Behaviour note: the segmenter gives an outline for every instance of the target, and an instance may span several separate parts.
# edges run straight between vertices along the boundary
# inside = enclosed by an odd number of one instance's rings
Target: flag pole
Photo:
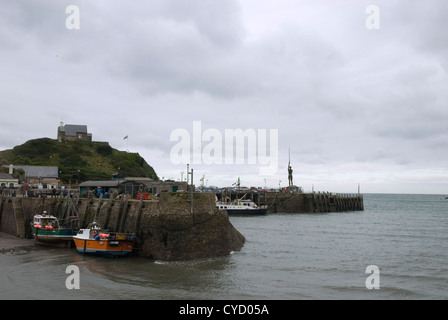
[[[127,153],[129,153],[128,142],[128,135],[127,135],[122,139],[126,140],[126,149]]]

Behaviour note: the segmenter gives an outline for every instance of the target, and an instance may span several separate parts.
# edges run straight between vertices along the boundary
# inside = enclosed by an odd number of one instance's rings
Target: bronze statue
[[[289,156],[288,167],[288,176],[289,186],[292,186],[293,184],[293,170],[291,166],[290,165],[290,149],[288,149]]]
[[[289,163],[288,166],[288,176],[289,186],[292,186],[293,184],[293,170],[291,166],[290,165]]]

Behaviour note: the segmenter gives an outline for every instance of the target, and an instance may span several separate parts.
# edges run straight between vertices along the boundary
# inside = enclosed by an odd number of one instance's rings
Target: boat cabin
[[[226,203],[218,202],[217,205],[218,209],[255,209],[258,207],[255,203],[250,200],[239,200],[238,202],[234,203]]]
[[[47,215],[44,211],[44,214],[42,215],[36,215],[34,216],[33,225],[35,226],[39,226],[42,228],[47,228],[58,229],[60,226],[57,218],[51,215]]]
[[[89,224],[87,228],[78,230],[77,237],[81,239],[95,239],[95,236],[98,236],[101,232],[102,234],[102,230],[99,225],[95,222]]]

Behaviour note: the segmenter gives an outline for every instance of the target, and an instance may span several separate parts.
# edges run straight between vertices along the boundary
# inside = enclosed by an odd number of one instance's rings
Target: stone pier
[[[354,211],[364,211],[363,199],[363,195],[359,194],[344,194],[324,192],[302,193],[276,192],[278,193],[255,193],[233,192],[231,193],[217,193],[216,195],[219,200],[224,199],[230,200],[241,199],[250,199],[260,206],[266,206],[268,209],[268,213],[320,213],[331,212]]]

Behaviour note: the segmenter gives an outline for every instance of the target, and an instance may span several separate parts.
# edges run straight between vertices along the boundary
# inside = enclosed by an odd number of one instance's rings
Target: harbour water
[[[247,238],[243,249],[226,257],[193,261],[165,262],[130,256],[115,259],[81,255],[74,249],[40,246],[17,249],[13,252],[2,250],[0,254],[0,299],[57,299],[210,300],[310,300],[333,299],[354,300],[363,299],[402,299],[435,300],[448,299],[448,266],[447,262],[448,234],[448,200],[445,195],[364,194],[364,211],[309,214],[273,214],[254,217],[230,217],[231,223]],[[66,272],[68,265],[79,267],[79,289],[68,289],[66,285],[71,272]],[[374,284],[377,288],[367,289],[366,280],[375,274]],[[378,266],[378,273],[366,273],[367,266]],[[4,246],[0,237],[0,250]]]

